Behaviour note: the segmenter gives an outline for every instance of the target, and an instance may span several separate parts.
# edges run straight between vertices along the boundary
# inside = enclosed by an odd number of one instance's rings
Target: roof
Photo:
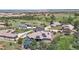
[[[4,25],[5,23],[4,22],[0,22],[0,25]]]
[[[23,24],[19,24],[19,26],[21,26],[32,27],[30,24],[25,24],[27,23]]]
[[[6,26],[4,25],[0,25],[0,28],[6,28]]]
[[[0,37],[5,37],[12,38],[16,38],[17,36],[17,34],[7,33],[0,33]]]
[[[30,38],[37,39],[51,39],[52,37],[52,33],[51,32],[43,31],[36,31],[38,32],[34,32],[30,34],[28,34],[29,39]]]
[[[57,22],[53,22],[49,25],[53,26],[57,26],[62,24],[58,22]]]
[[[6,30],[0,30],[0,33],[12,33],[16,31],[13,29],[8,29]]]
[[[70,24],[64,24],[66,25],[62,25],[62,27],[67,28],[71,29],[70,30],[74,29],[74,26]]]
[[[17,34],[12,32],[16,31],[12,29],[8,29],[6,30],[1,30],[0,33],[0,37],[5,37],[12,38],[16,38],[17,36]]]
[[[32,28],[32,26],[28,24],[19,24],[18,27],[22,29],[28,29]]]
[[[37,27],[32,30],[36,31],[43,31],[45,29],[42,27]]]
[[[17,26],[22,27],[26,27],[28,26],[24,24],[20,24]]]

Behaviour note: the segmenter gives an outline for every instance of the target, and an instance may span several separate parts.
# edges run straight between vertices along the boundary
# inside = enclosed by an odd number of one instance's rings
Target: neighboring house
[[[16,40],[17,36],[17,34],[7,33],[0,33],[0,40]]]
[[[5,23],[4,22],[0,22],[0,29],[5,29],[6,27]]]
[[[58,22],[52,22],[51,21],[50,26],[54,27],[59,26],[62,24]]]
[[[70,33],[74,30],[74,26],[70,24],[66,24],[68,25],[62,25],[62,30],[64,31],[61,31],[65,34],[72,34]]]
[[[70,24],[64,24],[66,25],[62,25],[62,29],[66,29],[73,30],[74,28],[74,26]]]
[[[0,33],[15,33],[15,30],[13,29],[8,29],[4,30],[0,30]]]
[[[33,27],[31,25],[27,24],[19,24],[18,27],[20,29],[32,29]]]
[[[5,25],[0,25],[0,29],[4,29],[7,28]]]
[[[34,39],[38,41],[41,40],[51,40],[52,38],[52,33],[51,32],[43,31],[36,31],[38,32],[34,32],[32,33],[27,35],[30,39]]]
[[[17,34],[13,32],[15,31],[11,29],[8,30],[1,30],[0,33],[0,40],[16,40],[17,36]]]
[[[36,32],[39,31],[44,31],[44,27],[37,27],[32,30]]]
[[[4,22],[0,22],[0,25],[5,25],[5,23]]]
[[[7,29],[6,31],[4,30],[6,33],[15,33],[15,29]]]

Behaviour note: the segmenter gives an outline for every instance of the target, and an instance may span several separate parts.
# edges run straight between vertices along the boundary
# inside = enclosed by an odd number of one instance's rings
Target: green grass
[[[9,20],[9,24],[12,24],[12,27],[15,27],[19,24],[23,22],[28,23],[32,25],[40,26],[38,25],[43,24],[49,25],[47,24],[49,23],[43,20],[23,20],[15,19],[13,20]]]
[[[19,49],[19,47],[18,43],[16,43],[13,41],[0,41],[0,44],[5,46],[4,49],[5,50],[15,50]],[[10,44],[11,44],[11,45],[10,46]]]

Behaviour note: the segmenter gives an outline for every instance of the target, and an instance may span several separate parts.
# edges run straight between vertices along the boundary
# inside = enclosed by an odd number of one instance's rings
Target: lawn
[[[4,50],[14,50],[21,49],[18,44],[19,43],[17,43],[14,41],[0,41],[0,45],[4,45]]]

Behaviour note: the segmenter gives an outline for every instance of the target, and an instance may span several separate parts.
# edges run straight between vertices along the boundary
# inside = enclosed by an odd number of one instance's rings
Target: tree
[[[50,50],[57,50],[57,42],[58,42],[60,37],[62,36],[60,35],[59,35],[53,39],[53,42],[52,40],[47,49]]]
[[[42,50],[47,50],[48,46],[48,43],[42,42],[43,41],[39,42],[39,49]]]
[[[50,16],[51,20],[51,21],[55,21],[56,19],[56,18],[54,15]]]
[[[33,40],[29,47],[31,47],[29,48],[33,50],[37,49],[37,44],[36,40]]]
[[[40,41],[33,40],[30,46],[30,49],[35,50],[36,49],[43,50],[47,50],[48,46],[48,44],[44,42]]]
[[[68,19],[68,23],[72,24],[74,19],[73,17],[69,16]]]
[[[74,23],[75,28],[78,30],[79,30],[79,20],[75,20]]]
[[[79,16],[79,13],[74,13],[74,16]]]
[[[24,39],[21,38],[19,39],[18,40],[18,44],[22,44],[22,40]]]
[[[6,21],[5,25],[8,26],[8,23]]]
[[[78,32],[74,34],[75,38],[74,42],[73,43],[72,47],[76,49],[79,49],[79,33],[78,35],[79,32]]]
[[[44,23],[39,24],[44,27],[46,27],[46,24]]]
[[[12,46],[12,45],[11,41],[9,45]]]
[[[72,24],[74,20],[74,17],[68,16],[70,17],[63,17],[63,21],[64,23],[68,23]]]
[[[68,35],[70,36],[64,36],[66,35],[62,36],[59,36],[54,39],[50,44],[47,49],[50,50],[65,50],[72,49],[69,47],[73,44],[74,40],[74,36]]]
[[[66,50],[70,49],[70,45],[72,44],[74,40],[74,36],[61,36],[59,39],[59,40],[56,45],[57,45],[57,49],[60,50]]]
[[[63,22],[64,23],[68,23],[68,18],[67,17],[63,17],[62,23]]]
[[[72,47],[76,49],[79,49],[79,39],[75,39],[73,43]]]

